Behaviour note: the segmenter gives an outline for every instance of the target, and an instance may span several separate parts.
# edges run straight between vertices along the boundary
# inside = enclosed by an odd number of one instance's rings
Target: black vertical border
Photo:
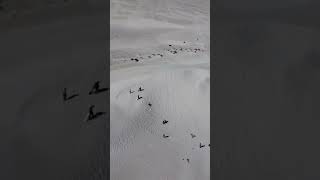
[[[318,10],[320,5],[318,1],[267,1],[254,3],[258,1],[243,1],[240,8],[230,2],[219,1],[218,9],[214,0],[211,3],[211,31],[210,35],[211,49],[211,103],[211,115],[210,132],[212,145],[211,150],[211,179],[217,180],[236,179],[257,180],[268,179],[319,179],[319,146],[318,139],[320,134],[319,127],[319,93],[317,93],[319,76],[315,72],[319,72],[319,19],[320,15]],[[244,68],[249,62],[243,62],[245,58],[238,54],[234,55],[237,60],[228,60],[225,53],[227,46],[222,44],[227,36],[230,41],[238,43],[232,48],[228,49],[229,55],[242,48],[249,49],[246,45],[248,37],[242,36],[241,40],[233,38],[241,35],[228,32],[221,38],[221,33],[227,31],[218,26],[237,22],[235,23],[245,23],[250,28],[254,27],[254,23],[264,23],[262,29],[276,37],[268,37],[269,44],[266,48],[282,43],[288,46],[278,49],[283,53],[281,57],[273,51],[258,52],[257,57],[268,56],[268,60],[257,66],[259,62],[253,61],[254,67]],[[263,86],[255,94],[251,94],[249,85],[243,85],[242,91],[237,92],[237,83],[225,80],[239,80],[241,75],[245,79],[256,79],[250,82],[251,86]],[[242,108],[240,113],[235,113],[235,119],[243,121],[243,125],[232,119],[228,119],[235,108]],[[288,94],[294,92],[301,92],[308,87],[308,96],[311,100],[304,102],[305,98],[303,92],[296,95]],[[258,127],[252,126],[252,121],[266,117]],[[255,98],[262,94],[268,97],[255,104]],[[286,67],[279,71],[279,63],[275,60],[286,59],[281,66]],[[246,104],[237,102],[237,98],[250,99]],[[267,88],[271,83],[276,90],[270,91]],[[251,139],[245,136],[238,137],[242,133],[247,135],[249,131]],[[254,145],[261,139],[265,140],[262,144]],[[226,83],[231,90],[226,91]],[[284,34],[288,39],[281,39]],[[278,85],[274,82],[285,82]],[[299,98],[303,103],[293,98]],[[301,51],[296,55],[294,51]],[[292,54],[299,57],[292,58]],[[264,8],[261,4],[269,6]],[[267,28],[272,26],[272,31]],[[268,104],[266,109],[263,105]],[[260,47],[262,51],[265,47]],[[229,109],[228,105],[233,106]]]
[[[28,158],[32,157],[29,152],[28,157],[23,156],[28,153],[23,152],[29,150],[24,145],[24,141],[20,141],[13,139],[17,136],[15,129],[11,131],[11,129],[5,129],[7,126],[1,126],[0,139],[1,148],[0,161],[0,180],[20,180],[25,175],[23,179],[27,180],[31,179],[36,180],[41,179],[38,177],[47,177],[48,180],[54,178],[39,169],[35,175],[36,170],[28,173],[27,175],[21,172],[20,167],[27,167],[33,170],[36,166],[46,167],[53,162],[44,160],[33,160],[28,162],[24,162],[24,158]],[[101,149],[99,149],[99,154],[102,150],[105,157],[96,161],[96,159],[89,159],[95,162],[88,162],[88,165],[95,163],[94,165],[104,165],[93,169],[85,169],[89,172],[81,172],[81,170],[77,171],[78,174],[81,180],[91,175],[91,179],[97,176],[96,172],[97,168],[101,174],[98,174],[101,180],[105,180],[110,179],[110,122],[109,106],[110,104],[109,91],[104,99],[104,97],[100,100],[105,102],[107,107],[106,111],[107,115],[105,118],[105,132],[102,133],[104,142]],[[72,14],[72,11],[63,10],[62,12],[58,12],[50,17],[40,18],[47,15],[44,11],[41,16],[37,14],[33,17],[28,17],[19,19],[14,23],[9,23],[5,21],[0,24],[1,29],[0,33],[10,33],[11,30],[23,32],[23,28],[28,28],[34,25],[36,27],[37,24],[48,24],[56,19],[60,20],[64,15],[68,18],[71,16],[76,16],[80,14],[86,15],[91,13],[96,14],[95,9],[85,8]],[[103,32],[103,38],[107,42],[98,48],[104,49],[105,50],[98,55],[105,56],[105,60],[102,59],[101,62],[105,61],[105,68],[106,84],[110,86],[110,36],[110,2],[108,0],[101,4],[98,10],[103,10],[104,17],[100,20],[100,15],[98,25],[103,25],[104,29],[99,29],[98,33]],[[12,51],[17,54],[21,53],[16,49],[11,49],[12,46],[1,46],[2,52],[8,51]],[[0,58],[2,61],[11,60],[16,60],[14,57],[6,56],[1,53]],[[6,104],[8,102],[2,101],[1,105],[2,111],[11,111]],[[10,86],[14,92],[10,92],[7,96],[15,95],[21,90]],[[8,82],[5,81],[1,83],[4,87],[8,87]],[[30,42],[27,46],[32,47],[34,42]],[[18,76],[24,76],[24,72],[20,72]],[[23,70],[29,70],[26,65]],[[43,46],[50,42],[48,41],[43,44]],[[30,57],[33,52],[29,52]],[[12,96],[12,98],[18,98],[16,96]],[[17,118],[17,120],[21,120],[23,118]],[[25,59],[31,58],[27,56]],[[22,84],[26,82],[18,82]],[[0,70],[6,69],[4,67]],[[86,35],[90,37],[90,34]],[[13,115],[15,118],[16,114]]]

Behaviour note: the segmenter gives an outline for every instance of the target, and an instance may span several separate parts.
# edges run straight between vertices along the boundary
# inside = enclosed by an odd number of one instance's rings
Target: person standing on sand
[[[100,89],[100,81],[96,81],[93,86],[90,92],[89,91],[89,95],[94,94],[92,93],[97,93]]]
[[[89,113],[88,120],[91,120],[95,118],[95,114],[94,114],[93,110],[95,106],[96,105],[91,105],[89,108]]]
[[[63,101],[64,101],[68,100],[67,95],[67,89],[65,87],[63,90]]]

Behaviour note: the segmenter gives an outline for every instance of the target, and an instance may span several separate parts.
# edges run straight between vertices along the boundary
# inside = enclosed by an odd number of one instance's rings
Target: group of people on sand
[[[95,105],[90,105],[87,119],[86,120],[86,121],[90,121],[95,119],[100,116],[105,114],[107,112],[94,112]],[[91,89],[88,94],[90,95],[97,94],[104,92],[109,90],[109,88],[101,88],[100,85],[100,81],[96,81]],[[74,93],[70,94],[67,92],[67,88],[64,88],[63,91],[63,101],[66,102],[75,98],[79,96],[79,94],[78,93]]]
[[[168,124],[169,121],[165,119],[162,122],[163,126],[164,125]],[[199,148],[204,148],[206,145],[201,143],[200,141],[199,146]],[[140,86],[138,90],[138,92],[141,92],[145,90]],[[137,91],[135,91],[131,89],[129,89],[129,93],[132,94],[136,92]],[[165,138],[165,139],[170,137],[169,135],[163,134],[163,136],[161,137]],[[190,134],[192,139],[196,137],[196,135],[192,133]],[[183,158],[183,160],[185,160],[189,163],[190,163],[190,159],[188,158]],[[138,100],[139,100],[143,98],[142,95],[141,97],[139,93],[137,99]],[[149,101],[148,106],[151,107],[152,107],[152,105]],[[206,146],[210,147],[210,144],[209,144]]]

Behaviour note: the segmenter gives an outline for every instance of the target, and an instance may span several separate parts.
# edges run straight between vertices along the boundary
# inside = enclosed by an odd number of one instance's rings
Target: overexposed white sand
[[[166,1],[160,2],[153,0],[144,5],[141,1],[119,1],[113,0],[111,4],[111,42],[110,115],[111,119],[110,136],[111,180],[150,180],[154,179],[173,180],[205,180],[210,178],[210,150],[208,145],[210,141],[210,91],[209,26],[209,1],[202,0],[198,2]],[[177,53],[173,54],[168,50],[177,48]],[[137,91],[139,87],[144,88],[142,92]],[[162,120],[167,120],[168,124],[162,124]],[[196,48],[202,49],[200,51],[192,52]],[[163,138],[163,134],[168,135],[170,138]],[[195,139],[191,137],[191,133],[196,135]],[[206,146],[202,148],[199,147],[200,143]],[[138,58],[138,62],[129,59]],[[137,100],[138,95],[144,98]],[[129,90],[136,91],[130,94]],[[153,104],[150,108],[147,103]],[[153,12],[148,11],[153,8]]]

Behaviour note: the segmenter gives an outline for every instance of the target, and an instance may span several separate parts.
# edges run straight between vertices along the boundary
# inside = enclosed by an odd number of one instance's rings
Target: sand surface
[[[110,136],[111,180],[205,180],[210,178],[210,146],[210,90],[209,15],[209,1],[119,1],[113,0],[111,4],[111,36],[110,119]],[[164,125],[163,120],[169,121]],[[139,92],[140,87],[145,90]]]

